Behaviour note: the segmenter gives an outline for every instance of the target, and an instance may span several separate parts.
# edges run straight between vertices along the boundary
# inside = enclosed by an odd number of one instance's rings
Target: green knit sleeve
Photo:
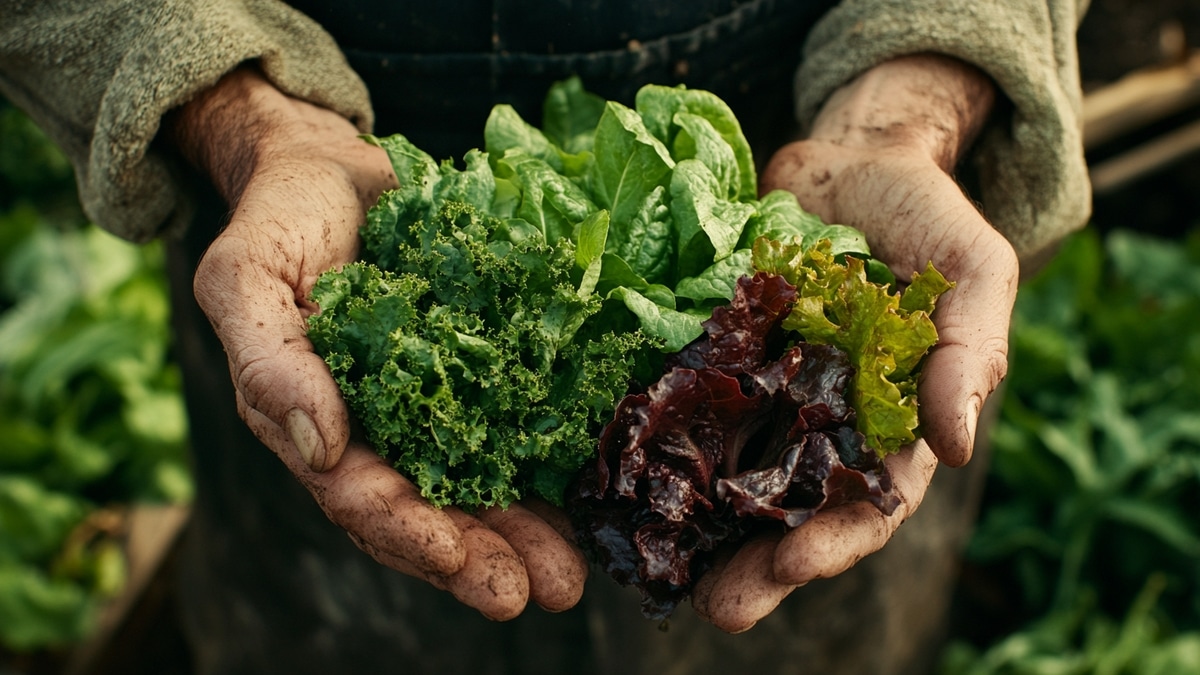
[[[12,0],[0,14],[0,92],[27,112],[67,154],[75,168],[81,201],[87,215],[103,228],[131,241],[146,241],[165,231],[184,228],[193,209],[193,192],[175,155],[154,141],[164,114],[194,97],[243,62],[256,61],[268,79],[288,94],[331,109],[351,119],[364,132],[374,123],[367,91],[334,42],[315,22],[277,0],[107,0]]]
[[[1091,197],[1081,138],[1081,100],[1075,32],[1087,2],[1075,0],[844,0],[815,27],[805,46],[805,57],[797,76],[797,113],[802,123],[810,122],[827,96],[860,73],[891,57],[924,52],[940,53],[970,62],[990,75],[1007,101],[980,137],[970,159],[978,167],[984,213],[1024,258],[1036,255],[1085,223],[1090,214]]]

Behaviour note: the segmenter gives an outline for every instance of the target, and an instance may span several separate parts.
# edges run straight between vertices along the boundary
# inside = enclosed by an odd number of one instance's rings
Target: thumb
[[[1012,248],[1002,241],[993,246],[977,244],[968,256],[956,260],[944,260],[946,277],[956,279],[956,286],[941,298],[933,317],[940,339],[927,358],[919,386],[922,434],[939,459],[950,466],[961,466],[971,459],[977,424],[984,403],[1005,376],[1007,370],[1008,328],[1017,288],[1018,268]]]
[[[292,283],[266,265],[256,261],[252,253],[262,249],[261,243],[241,238],[233,224],[212,244],[199,265],[194,280],[194,293],[226,350],[233,384],[245,406],[261,414],[260,425],[264,418],[284,431],[283,437],[291,440],[291,447],[281,447],[281,436],[255,428],[256,435],[277,454],[298,453],[308,467],[321,473],[339,462],[349,438],[349,416],[340,392],[323,360],[314,351],[306,335],[306,322]]]

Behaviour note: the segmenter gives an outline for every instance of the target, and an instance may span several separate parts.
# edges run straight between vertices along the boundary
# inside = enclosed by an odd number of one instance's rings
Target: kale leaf
[[[571,278],[577,257],[569,239],[551,247],[537,232],[515,231],[464,202],[448,201],[428,220],[420,219],[396,235],[393,250],[372,252],[392,260],[390,271],[368,263],[355,263],[320,277],[311,295],[322,311],[310,319],[309,335],[317,352],[323,354],[369,441],[417,484],[433,504],[473,506],[507,505],[530,491],[558,503],[572,472],[592,455],[595,434],[631,382],[634,361],[628,357],[648,343],[638,332],[599,332],[583,325],[600,310],[601,300],[593,294],[581,296]],[[383,223],[377,213],[372,225]]]

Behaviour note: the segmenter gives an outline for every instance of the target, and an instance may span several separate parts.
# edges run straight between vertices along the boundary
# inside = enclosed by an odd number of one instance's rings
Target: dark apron
[[[332,3],[321,0],[299,0],[290,3],[319,21],[337,39],[352,66],[368,84],[377,114],[377,134],[402,133],[437,158],[460,157],[468,149],[482,146],[482,128],[490,109],[497,103],[511,104],[531,123],[540,124],[542,98],[552,83],[572,75],[580,76],[586,88],[603,97],[631,104],[637,90],[646,83],[681,85],[713,91],[729,103],[764,159],[769,149],[794,134],[792,80],[806,33],[833,0],[698,0],[666,2],[647,0],[492,0],[427,0],[421,3],[360,0]]]
[[[972,519],[978,481],[965,471],[941,476],[920,512],[879,555],[869,557],[848,574],[801,588],[755,629],[735,637],[699,621],[685,605],[665,632],[639,615],[637,595],[594,572],[583,600],[572,611],[551,615],[533,606],[513,622],[493,623],[439,591],[377,565],[324,518],[307,494],[237,418],[224,353],[191,297],[191,273],[226,209],[213,198],[184,243],[171,247],[177,330],[192,422],[198,492],[194,518],[181,561],[181,601],[199,675],[249,673],[637,674],[694,673],[925,673],[938,636],[959,548]],[[507,102],[537,125],[542,97],[552,82],[577,73],[591,92],[629,104],[643,83],[683,84],[716,92],[733,107],[761,161],[796,132],[792,117],[792,79],[805,33],[831,2],[704,0],[681,2],[573,0],[426,0],[422,3],[300,0],[292,3],[328,28],[371,89],[379,134],[402,132],[437,158],[456,157],[482,144],[482,126],[493,103]]]

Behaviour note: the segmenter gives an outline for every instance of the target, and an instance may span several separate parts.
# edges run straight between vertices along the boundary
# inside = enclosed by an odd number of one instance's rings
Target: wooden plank
[[[1200,104],[1200,51],[1196,51],[1191,57],[1176,65],[1133,72],[1114,83],[1085,95],[1083,103],[1083,133],[1085,149],[1090,149],[1194,106]]]
[[[1089,172],[1094,194],[1100,195],[1117,190],[1143,176],[1148,175],[1173,163],[1194,152],[1200,151],[1200,121],[1196,121],[1155,138],[1131,150],[1091,167]]]
[[[120,594],[104,607],[98,620],[97,629],[88,639],[73,649],[63,669],[63,675],[83,675],[93,672],[93,665],[103,657],[131,613],[161,568],[163,562],[175,545],[189,517],[190,508],[183,505],[137,505],[130,508],[127,516],[124,547],[127,558],[127,581]]]

